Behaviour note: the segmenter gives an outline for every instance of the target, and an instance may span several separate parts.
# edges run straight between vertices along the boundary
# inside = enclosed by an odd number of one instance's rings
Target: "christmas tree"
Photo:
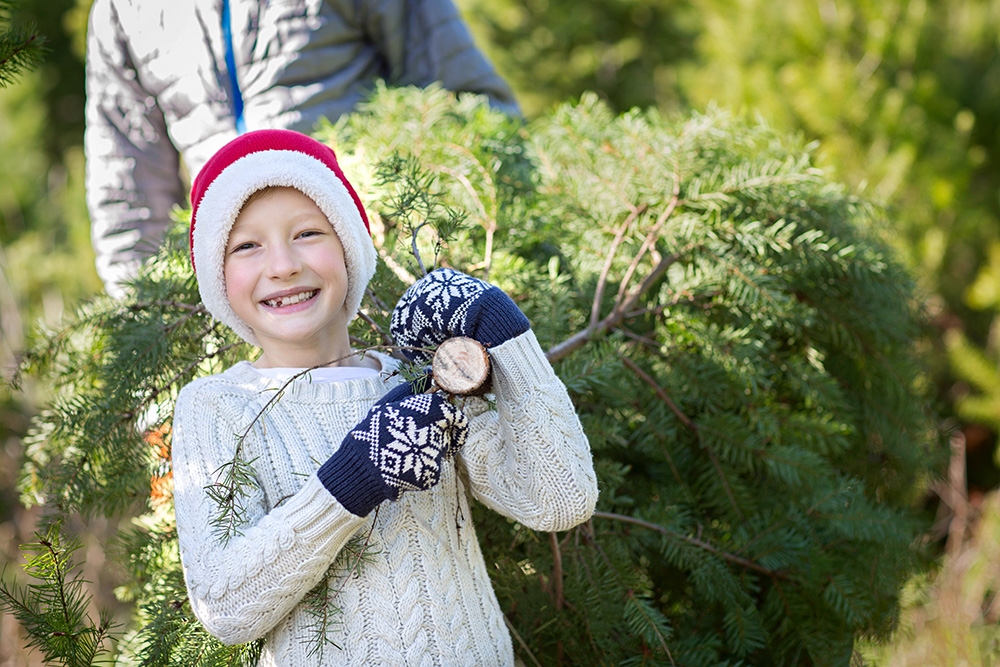
[[[927,408],[917,352],[922,314],[911,281],[888,249],[883,212],[827,179],[814,165],[811,146],[720,110],[669,119],[651,110],[615,115],[590,95],[527,124],[491,110],[478,98],[438,90],[381,89],[357,112],[317,131],[335,150],[371,215],[381,262],[353,331],[357,348],[392,347],[386,322],[401,292],[431,266],[450,265],[501,286],[522,308],[573,398],[591,443],[602,494],[593,519],[564,534],[540,534],[477,507],[476,528],[519,656],[528,665],[845,665],[851,661],[856,639],[885,637],[897,619],[899,590],[921,563],[919,501],[941,464],[944,448]],[[137,665],[254,664],[260,644],[226,647],[207,635],[191,614],[179,562],[170,493],[170,418],[177,390],[196,376],[219,371],[253,351],[208,315],[200,304],[186,246],[186,217],[181,211],[173,234],[120,301],[101,298],[85,305],[63,329],[40,333],[22,369],[52,382],[55,398],[35,422],[21,483],[25,499],[46,506],[48,558],[32,562],[36,585],[0,590],[3,608],[16,612],[38,645],[55,664],[87,664],[97,656]],[[132,517],[115,549],[127,574],[118,596],[136,604],[133,623],[115,631],[84,613],[61,520],[75,514]],[[238,530],[241,494],[253,480],[252,464],[235,455],[217,481],[220,512]],[[325,623],[336,622],[336,585],[328,583],[313,592],[320,650]],[[372,557],[361,543],[346,550],[344,572]]]

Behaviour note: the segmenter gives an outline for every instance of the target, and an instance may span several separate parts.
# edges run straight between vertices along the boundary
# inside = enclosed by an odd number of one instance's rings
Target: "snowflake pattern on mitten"
[[[368,455],[390,490],[390,499],[395,500],[404,490],[425,490],[433,487],[439,481],[442,458],[455,452],[464,444],[467,434],[468,420],[465,414],[439,394],[429,393],[409,396],[400,401],[385,404],[374,410],[349,436],[368,445]]]
[[[452,269],[442,268],[430,273],[406,291],[394,309],[389,329],[399,346],[433,348],[452,335],[454,330],[462,330],[469,305],[486,290],[487,284]],[[416,350],[404,350],[404,354],[415,361],[426,362],[431,356]]]
[[[469,336],[486,345],[497,345],[525,331],[530,327],[527,319],[510,298],[500,289],[488,283],[450,268],[439,268],[419,280],[406,291],[395,307],[390,324],[390,331],[397,345],[405,347],[435,348],[446,339],[453,336]],[[402,354],[419,363],[425,363],[431,359],[430,353],[404,349]]]

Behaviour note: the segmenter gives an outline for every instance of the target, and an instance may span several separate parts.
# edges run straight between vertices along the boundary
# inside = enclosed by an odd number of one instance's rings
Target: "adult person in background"
[[[322,117],[333,120],[357,106],[379,78],[393,85],[426,85],[436,82],[453,91],[486,94],[493,106],[518,115],[519,111],[510,89],[475,45],[452,0],[95,0],[91,10],[87,42],[86,187],[98,273],[110,295],[122,295],[122,283],[135,275],[142,261],[156,250],[170,222],[169,214],[174,205],[187,203],[183,173],[195,174],[216,150],[246,129],[279,128],[311,132]]]

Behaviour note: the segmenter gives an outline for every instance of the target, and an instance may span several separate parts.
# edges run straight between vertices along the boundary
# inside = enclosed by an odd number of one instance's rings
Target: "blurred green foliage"
[[[34,23],[47,38],[49,51],[44,60],[32,71],[21,76],[15,85],[0,90],[0,155],[4,155],[0,185],[0,302],[2,343],[0,347],[0,365],[6,366],[21,348],[32,324],[40,320],[54,325],[67,307],[72,307],[99,289],[90,243],[89,220],[84,203],[83,112],[84,95],[82,37],[89,0],[77,5],[76,0],[25,0],[18,5],[13,20]]]
[[[12,392],[11,366],[16,355],[23,351],[29,332],[37,321],[56,325],[64,312],[99,290],[89,238],[89,222],[84,203],[83,176],[83,49],[71,45],[82,38],[86,23],[71,23],[71,16],[86,16],[89,0],[77,7],[74,0],[25,0],[0,5],[9,15],[11,28],[31,25],[46,41],[47,49],[41,60],[20,71],[12,85],[0,87],[0,155],[4,156],[0,170],[0,466],[13,476],[19,461],[18,440],[25,430],[37,396],[29,385]],[[13,487],[0,498],[0,522],[8,519],[13,511]]]
[[[996,665],[1000,660],[1000,607],[997,603],[996,583],[1000,578],[1000,495],[995,491],[986,495],[981,506],[982,516],[966,542],[958,549],[944,558],[938,572],[915,578],[903,593],[905,608],[896,639],[891,643],[865,647],[862,651],[870,664],[898,667],[925,667],[929,665]]]
[[[677,64],[697,58],[696,43],[703,26],[692,3],[672,0],[644,2],[624,0],[604,0],[597,2],[573,2],[565,0],[536,0],[516,1],[458,0],[481,44],[515,89],[526,113],[533,117],[568,99],[579,97],[583,91],[595,91],[616,109],[622,111],[635,107],[656,107],[673,110],[682,107],[683,93],[678,87]]]

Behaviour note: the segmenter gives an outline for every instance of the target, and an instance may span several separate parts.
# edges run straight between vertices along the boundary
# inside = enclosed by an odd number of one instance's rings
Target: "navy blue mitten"
[[[498,287],[450,268],[439,268],[419,280],[404,293],[394,310],[390,324],[390,331],[397,345],[404,347],[435,348],[446,339],[455,336],[467,336],[488,347],[498,345],[528,330],[531,324],[511,298]],[[419,350],[402,349],[403,354],[412,360],[423,363],[429,360],[432,355]]]
[[[428,490],[438,483],[443,460],[457,451],[466,440],[469,419],[440,392],[414,394],[412,383],[405,383],[390,391],[343,440],[340,448],[319,468],[318,477],[331,494],[349,511],[358,516],[367,516],[375,506],[386,500],[396,500],[404,490]]]

